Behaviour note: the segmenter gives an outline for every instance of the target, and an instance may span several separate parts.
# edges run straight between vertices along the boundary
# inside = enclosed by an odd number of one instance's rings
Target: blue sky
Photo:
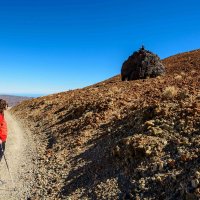
[[[1,70],[0,89],[0,93],[33,94],[31,93],[43,94],[47,94],[86,86],[108,78],[120,73],[121,66],[123,62],[131,53],[139,48],[143,44],[150,50],[155,52],[162,58],[164,58],[177,53],[200,48],[200,0],[170,0],[166,1],[154,0],[150,1],[146,0],[65,0],[0,0],[0,64]]]

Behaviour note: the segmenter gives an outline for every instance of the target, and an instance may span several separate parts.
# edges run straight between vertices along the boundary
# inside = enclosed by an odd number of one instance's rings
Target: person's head
[[[6,101],[2,99],[0,99],[0,114],[3,114],[4,110],[6,110],[8,105]]]

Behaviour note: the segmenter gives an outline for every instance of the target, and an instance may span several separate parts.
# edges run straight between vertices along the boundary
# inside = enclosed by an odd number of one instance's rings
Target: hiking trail
[[[4,159],[3,157],[0,166],[0,200],[6,199],[10,200],[21,199],[26,199],[30,197],[29,190],[33,182],[33,172],[34,168],[32,163],[32,159],[34,154],[34,144],[31,139],[29,131],[24,129],[16,120],[10,113],[9,111],[5,111],[5,116],[8,128],[8,136],[6,144],[6,148],[5,153],[12,177],[13,177],[14,183],[16,190],[13,190],[13,185]]]

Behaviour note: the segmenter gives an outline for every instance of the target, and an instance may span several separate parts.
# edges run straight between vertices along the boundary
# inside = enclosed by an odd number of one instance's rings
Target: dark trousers
[[[5,150],[5,143],[7,142],[3,142],[1,146],[0,144],[0,162],[2,160],[3,154]]]

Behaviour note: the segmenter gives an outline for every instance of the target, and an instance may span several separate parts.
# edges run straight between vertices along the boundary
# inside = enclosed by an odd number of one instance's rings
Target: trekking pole
[[[4,152],[2,145],[2,143],[1,145],[0,143],[2,152],[6,165],[7,168],[12,182],[14,192],[16,190],[15,186],[12,175],[10,171],[10,169],[5,155]]]

